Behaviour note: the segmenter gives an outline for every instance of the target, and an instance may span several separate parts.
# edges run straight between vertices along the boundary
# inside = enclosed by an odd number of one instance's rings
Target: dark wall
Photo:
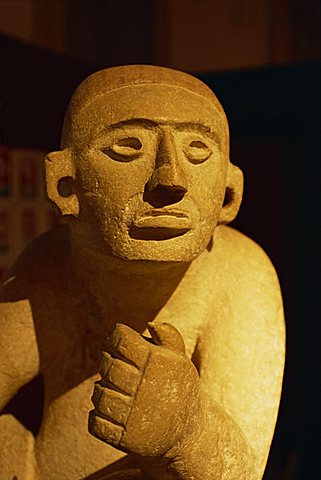
[[[0,116],[0,143],[10,146],[19,146],[52,149],[59,148],[60,136],[64,113],[71,95],[76,86],[87,76],[97,70],[97,66],[73,59],[60,56],[42,49],[0,35],[0,65],[1,69],[0,84],[1,105]]]
[[[76,58],[80,58],[98,64],[103,62],[105,66],[111,66],[132,63],[152,63],[154,44],[154,26],[155,18],[154,14],[155,4],[154,0],[119,0],[115,1],[69,0],[65,3],[66,13],[66,48],[69,53]]]
[[[302,66],[204,76],[203,80],[213,89],[220,99],[230,120],[231,136],[231,160],[242,168],[245,176],[245,189],[243,205],[234,225],[262,245],[273,261],[279,275],[283,294],[287,328],[287,356],[283,391],[280,414],[265,479],[289,479],[316,480],[321,478],[320,455],[321,438],[320,407],[321,402],[320,385],[321,373],[320,350],[321,340],[320,319],[320,251],[321,244],[320,219],[321,215],[320,180],[320,74],[319,65]]]

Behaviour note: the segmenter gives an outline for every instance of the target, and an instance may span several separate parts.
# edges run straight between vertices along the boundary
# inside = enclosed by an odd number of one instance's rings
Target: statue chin
[[[128,236],[125,240],[120,237],[115,241],[110,242],[109,247],[113,256],[123,260],[149,262],[154,262],[162,264],[167,263],[189,263],[197,258],[207,247],[212,237],[212,233],[213,229],[203,230],[205,229],[197,229],[174,236],[170,230],[171,237],[166,238],[167,233],[166,229],[153,232],[149,236],[155,235],[151,238],[135,238]],[[156,235],[164,235],[164,237],[156,239]]]

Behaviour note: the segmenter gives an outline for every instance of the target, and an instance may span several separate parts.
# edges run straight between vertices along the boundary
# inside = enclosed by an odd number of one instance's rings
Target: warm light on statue
[[[241,171],[229,161],[229,127],[222,106],[208,87],[191,75],[160,67],[135,65],[106,69],[91,76],[80,85],[72,97],[64,122],[61,151],[50,153],[45,160],[46,195],[66,222],[33,241],[18,259],[3,284],[0,308],[1,335],[0,340],[0,403],[3,408],[22,386],[39,374],[43,375],[45,388],[44,415],[37,439],[10,415],[0,417],[0,439],[4,447],[0,453],[0,480],[11,479],[15,475],[21,480],[140,479],[171,480],[258,480],[262,478],[274,430],[280,397],[284,360],[284,329],[282,301],[276,273],[264,252],[253,241],[226,225],[236,217],[242,199],[243,179]]]

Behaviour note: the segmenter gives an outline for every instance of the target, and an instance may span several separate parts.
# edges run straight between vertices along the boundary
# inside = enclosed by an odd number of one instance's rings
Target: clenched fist
[[[95,409],[89,413],[89,430],[92,435],[123,451],[149,457],[160,457],[184,443],[184,438],[194,431],[199,420],[200,406],[199,377],[194,365],[186,355],[184,342],[180,334],[172,325],[164,323],[150,323],[148,326],[152,339],[145,338],[127,326],[120,324],[116,326],[103,353],[100,368],[101,381],[96,383],[92,399]]]

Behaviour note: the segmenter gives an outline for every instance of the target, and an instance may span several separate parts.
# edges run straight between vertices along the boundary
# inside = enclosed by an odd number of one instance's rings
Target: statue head
[[[229,162],[229,138],[228,125],[224,111],[212,91],[199,80],[187,74],[162,67],[133,65],[106,69],[91,75],[76,90],[70,102],[63,126],[61,151],[49,153],[45,162],[47,195],[69,223],[72,235],[77,236],[79,242],[101,253],[128,260],[175,262],[189,262],[198,256],[209,244],[216,226],[233,220],[240,206],[243,182],[242,172]]]

